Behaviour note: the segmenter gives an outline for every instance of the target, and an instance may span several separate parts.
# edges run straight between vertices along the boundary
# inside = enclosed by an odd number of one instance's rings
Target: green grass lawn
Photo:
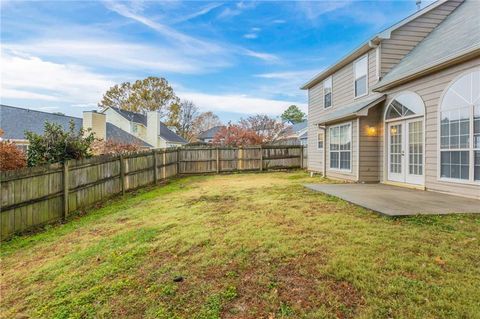
[[[1,245],[1,316],[7,318],[266,318],[480,318],[480,216],[465,215],[412,217],[395,219],[384,217],[332,197],[304,189],[303,183],[326,182],[319,177],[309,178],[304,172],[226,175],[178,179],[165,186],[143,190],[109,202],[66,224],[50,227],[41,233],[18,237]],[[173,282],[175,276],[183,276],[183,282]]]

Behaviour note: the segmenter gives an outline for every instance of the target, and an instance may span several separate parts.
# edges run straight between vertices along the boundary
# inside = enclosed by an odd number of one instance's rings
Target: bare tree
[[[213,127],[223,125],[218,116],[209,110],[208,112],[204,112],[202,113],[195,119],[194,124],[194,133],[197,135]]]
[[[240,125],[247,130],[251,130],[261,137],[263,143],[271,143],[276,141],[289,133],[289,128],[282,122],[278,121],[274,118],[272,118],[267,115],[258,114],[250,117],[240,120]]]
[[[193,141],[195,137],[195,123],[198,117],[198,109],[192,101],[188,100],[182,100],[180,104],[179,116],[178,120],[177,129],[178,134],[179,134],[189,142]]]

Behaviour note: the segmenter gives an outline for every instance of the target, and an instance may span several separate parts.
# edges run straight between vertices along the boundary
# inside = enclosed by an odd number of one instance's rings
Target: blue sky
[[[1,103],[78,116],[85,110],[95,109],[104,91],[114,84],[150,76],[161,76],[167,79],[181,98],[193,100],[202,111],[213,110],[225,121],[235,120],[257,112],[278,116],[289,104],[298,104],[306,111],[306,92],[299,90],[300,85],[378,32],[415,11],[415,0],[401,1],[247,1],[243,2],[169,1],[134,1],[130,2],[98,1],[24,1],[1,0],[1,73]]]

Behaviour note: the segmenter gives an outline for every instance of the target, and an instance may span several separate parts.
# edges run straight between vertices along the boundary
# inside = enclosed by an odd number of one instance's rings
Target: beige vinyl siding
[[[480,67],[480,57],[469,61],[405,84],[387,92],[388,96],[385,106],[400,92],[405,91],[412,91],[418,94],[423,100],[426,106],[425,127],[425,185],[426,189],[472,197],[480,198],[480,185],[476,184],[468,184],[440,181],[438,175],[438,130],[439,126],[438,119],[438,110],[442,95],[444,91],[452,81],[462,74],[476,67]],[[386,142],[383,136],[381,140],[382,147],[381,152],[382,165],[383,169],[380,179],[385,181],[387,169],[386,164]]]
[[[380,158],[381,140],[380,135],[383,133],[381,127],[383,105],[378,105],[369,111],[368,116],[360,118],[359,141],[360,139],[359,152],[359,181],[366,182],[376,182],[380,181],[380,176],[381,162]],[[375,135],[368,135],[368,129],[373,126],[376,130]]]
[[[308,90],[309,101],[308,116],[308,169],[314,171],[323,172],[323,154],[317,147],[317,135],[320,129],[315,125],[319,123],[322,116],[350,104],[354,102],[354,61],[339,70],[332,75],[332,107],[324,109],[323,98],[323,81],[322,81]],[[373,49],[368,52],[368,75],[369,95],[370,89],[377,81],[376,62],[376,50]],[[337,178],[347,179],[351,179],[350,175],[345,178],[340,176]],[[357,99],[360,100],[369,96],[368,95]]]
[[[327,125],[326,134],[326,140],[325,144],[326,150],[326,177],[343,180],[358,181],[357,174],[358,155],[357,150],[358,148],[357,120],[353,120],[337,123],[331,126],[335,126],[340,124],[344,124],[351,123],[352,128],[351,153],[351,171],[341,171],[333,169],[330,169],[330,153],[329,155],[330,147],[330,140],[329,127],[332,127]]]
[[[456,8],[464,1],[462,0],[450,0],[423,15],[392,32],[390,39],[383,40],[381,44],[381,76],[383,76],[391,70],[396,65],[421,41],[437,26]]]
[[[308,170],[318,172],[323,172],[323,156],[322,151],[317,149],[317,135],[320,130],[316,124],[320,119],[320,115],[323,110],[323,83],[320,83],[308,90],[308,143],[307,148],[308,156],[307,167],[308,165]]]

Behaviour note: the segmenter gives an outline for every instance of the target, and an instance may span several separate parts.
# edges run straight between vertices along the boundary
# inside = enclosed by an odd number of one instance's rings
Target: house
[[[308,90],[308,167],[310,171],[319,172],[331,178],[367,183],[384,183],[442,192],[476,198],[480,197],[480,0],[439,0],[379,33],[305,84],[302,89]]]
[[[308,130],[308,121],[304,119],[304,121],[288,126],[281,135],[283,135],[274,143],[281,145],[300,145],[307,146],[308,136],[307,132]]]
[[[213,140],[215,136],[221,129],[225,127],[226,126],[215,126],[203,132],[198,135],[198,140],[200,140],[202,142],[208,143],[212,143]]]
[[[114,107],[109,107],[99,113],[106,115],[106,121],[116,126],[133,135],[156,148],[179,147],[187,144],[187,141],[167,127],[164,123],[160,121],[160,114],[156,111],[147,112],[146,115],[134,112],[124,110]]]
[[[43,134],[44,130],[44,124],[46,121],[58,124],[62,126],[64,130],[68,130],[72,120],[75,126],[78,130],[82,127],[89,128],[94,132],[96,137],[105,140],[111,140],[126,144],[135,144],[145,149],[151,148],[153,146],[111,123],[107,123],[105,115],[92,111],[83,112],[83,118],[81,118],[46,112],[4,105],[0,105],[0,127],[4,132],[3,139],[9,140],[16,144],[19,148],[26,150],[29,142],[25,137],[25,131],[31,131],[38,134]]]

